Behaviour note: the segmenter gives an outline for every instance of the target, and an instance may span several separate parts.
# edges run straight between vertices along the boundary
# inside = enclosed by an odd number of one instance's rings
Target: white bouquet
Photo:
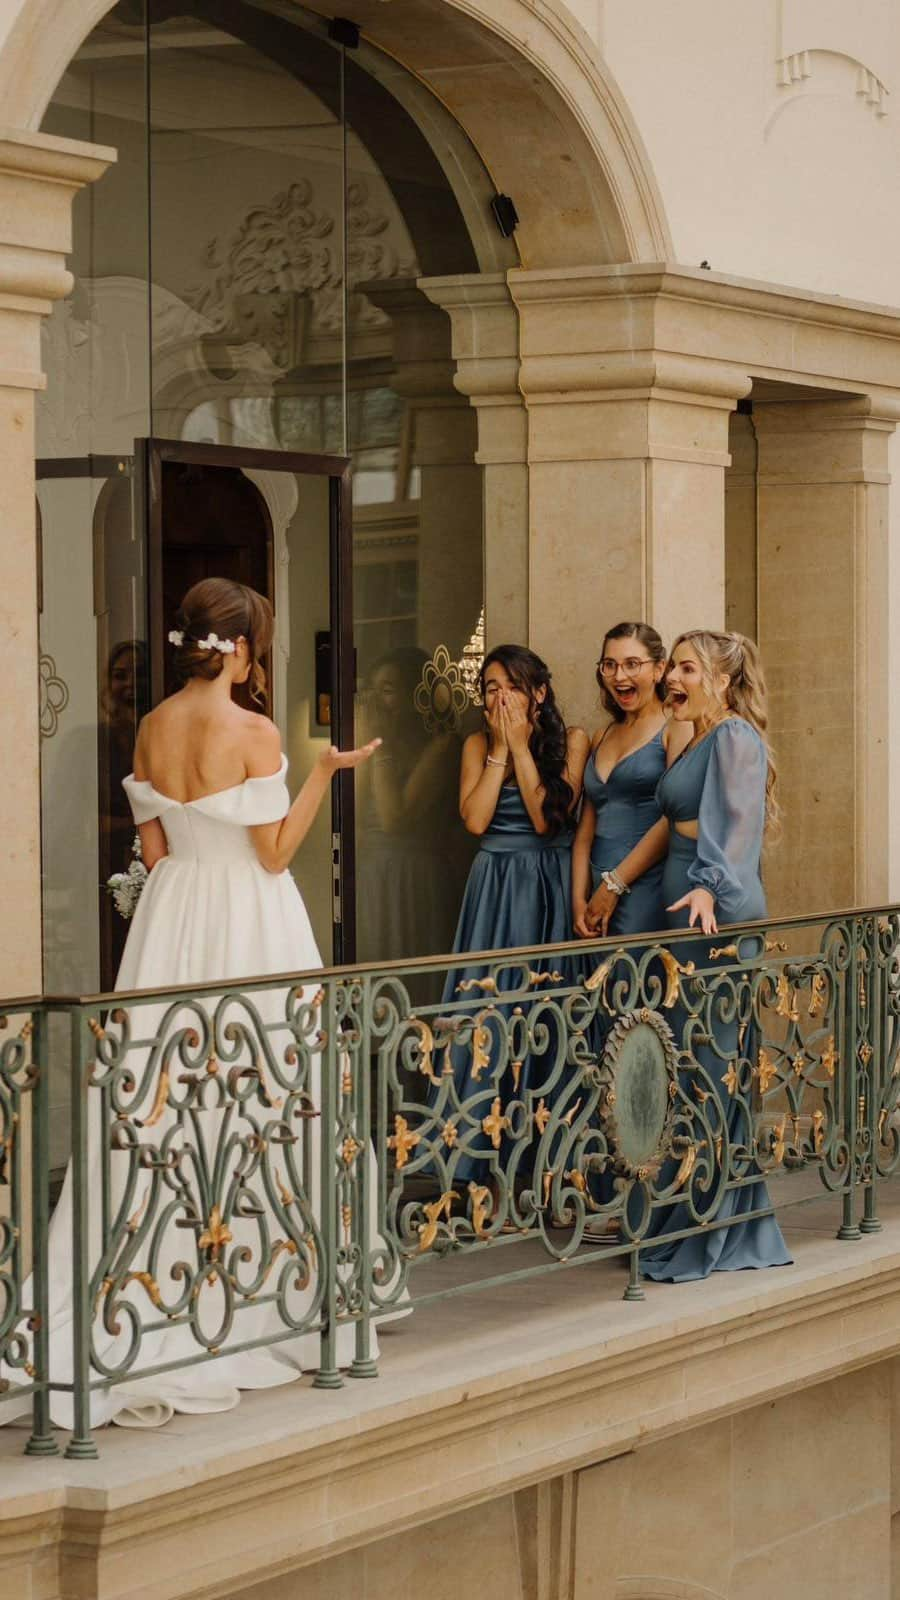
[[[126,871],[112,874],[107,881],[105,887],[112,897],[117,911],[126,920],[130,920],[134,914],[148,874],[142,858],[140,835],[136,830],[132,847],[132,860]]]

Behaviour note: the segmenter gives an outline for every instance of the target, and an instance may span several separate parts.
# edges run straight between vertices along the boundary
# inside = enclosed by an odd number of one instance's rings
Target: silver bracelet
[[[630,891],[630,887],[624,883],[615,871],[603,871],[601,874],[601,881],[608,890],[620,897],[627,895]]]
[[[505,768],[507,764],[505,760],[502,761],[489,755],[485,759],[485,765],[492,765]]]

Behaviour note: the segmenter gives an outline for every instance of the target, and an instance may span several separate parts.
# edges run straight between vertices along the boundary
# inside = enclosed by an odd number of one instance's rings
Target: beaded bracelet
[[[603,871],[601,874],[601,881],[608,890],[620,897],[627,895],[630,891],[630,886],[624,884],[624,883],[615,871]]]

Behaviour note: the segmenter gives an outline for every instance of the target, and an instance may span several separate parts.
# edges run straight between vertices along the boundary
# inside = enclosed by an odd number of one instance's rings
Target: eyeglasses
[[[643,665],[654,664],[651,658],[642,658],[630,657],[621,662],[617,662],[609,658],[605,658],[598,662],[598,668],[603,678],[611,678],[620,670],[629,676],[636,676]]]

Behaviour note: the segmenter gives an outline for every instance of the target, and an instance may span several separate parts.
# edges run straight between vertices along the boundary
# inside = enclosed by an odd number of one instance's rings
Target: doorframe
[[[166,461],[188,465],[230,467],[329,478],[329,594],[331,741],[339,747],[353,739],[355,675],[353,629],[351,463],[349,457],[164,439],[151,436],[135,440],[135,476],[143,496],[143,519],[146,533],[150,701],[155,705],[163,695],[165,617],[163,611],[162,466]],[[337,964],[354,962],[356,951],[355,797],[353,771],[335,773],[331,787],[333,960]]]

